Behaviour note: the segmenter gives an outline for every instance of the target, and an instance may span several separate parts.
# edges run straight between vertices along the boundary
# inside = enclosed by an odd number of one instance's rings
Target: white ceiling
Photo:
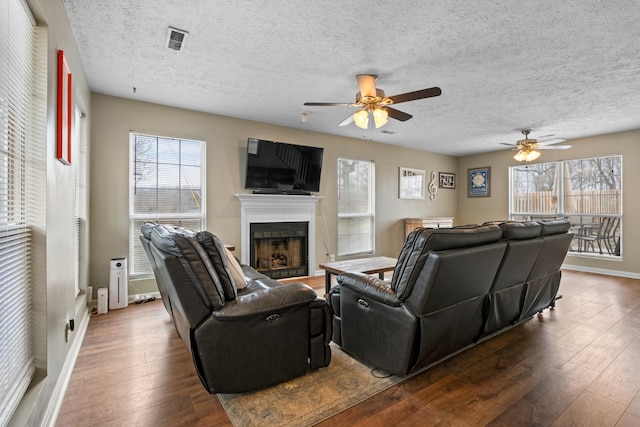
[[[465,155],[509,148],[499,145],[520,139],[521,128],[533,128],[532,137],[546,135],[569,139],[640,128],[640,0],[554,0],[504,1],[493,0],[313,1],[277,0],[244,1],[178,0],[63,0],[92,91],[100,93],[313,131],[377,141],[451,155]],[[378,74],[377,86],[389,96],[434,86],[442,88],[442,96],[399,104],[396,108],[415,116],[405,123],[394,121],[377,130],[361,130],[353,124],[343,127],[336,126],[355,110],[345,107],[303,107],[304,102],[353,102],[358,90],[355,75],[359,73]],[[177,52],[165,47],[169,25],[190,32],[183,51]],[[307,123],[301,121],[301,111],[309,111]]]

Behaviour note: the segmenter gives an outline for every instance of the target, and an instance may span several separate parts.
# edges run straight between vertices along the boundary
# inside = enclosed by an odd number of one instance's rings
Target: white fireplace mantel
[[[317,204],[324,196],[300,195],[256,194],[234,194],[241,201],[241,263],[250,265],[250,223],[298,222],[308,222],[308,274],[314,275],[316,267],[316,237],[315,224]]]

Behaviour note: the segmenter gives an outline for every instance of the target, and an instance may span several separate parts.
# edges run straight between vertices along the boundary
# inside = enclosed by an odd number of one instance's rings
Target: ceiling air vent
[[[170,27],[168,29],[166,47],[173,50],[180,51],[183,49],[187,37],[189,33],[186,31]]]

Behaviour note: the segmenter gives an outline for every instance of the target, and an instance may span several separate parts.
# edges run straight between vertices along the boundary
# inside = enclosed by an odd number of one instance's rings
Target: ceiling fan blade
[[[394,104],[421,99],[438,96],[441,94],[441,89],[438,87],[431,87],[433,88],[424,89],[420,90],[397,95],[392,96],[388,97],[393,101]]]
[[[538,140],[537,144],[540,146],[545,146],[554,144],[567,141],[565,140],[567,139],[559,138],[552,138],[554,139],[550,139],[543,141]]]
[[[309,106],[350,106],[353,104],[349,103],[335,103],[315,102],[307,102],[302,105]]]
[[[505,143],[500,143],[498,144],[510,146],[512,147],[515,147],[516,145],[517,144]]]
[[[539,143],[537,149],[545,150],[550,149],[567,149],[571,148],[571,145],[565,145],[547,146],[542,146],[541,147]]]
[[[354,113],[352,114],[351,114],[344,120],[340,123],[339,122],[338,126],[346,126],[354,122],[354,121],[353,117],[355,113]]]
[[[390,107],[386,107],[389,117],[403,122],[408,120],[412,118],[413,116],[409,114],[399,110]]]

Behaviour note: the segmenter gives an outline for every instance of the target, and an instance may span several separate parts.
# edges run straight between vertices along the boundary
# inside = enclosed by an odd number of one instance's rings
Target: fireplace
[[[316,231],[315,227],[316,211],[316,205],[323,196],[256,194],[235,194],[241,203],[241,234],[240,259],[243,264],[250,265],[266,275],[275,278],[282,278],[316,274]],[[257,244],[252,241],[256,224],[261,234],[258,240],[265,240]]]
[[[274,223],[250,223],[250,265],[258,271],[274,279],[299,276],[308,276],[307,242],[308,222],[276,222]]]

